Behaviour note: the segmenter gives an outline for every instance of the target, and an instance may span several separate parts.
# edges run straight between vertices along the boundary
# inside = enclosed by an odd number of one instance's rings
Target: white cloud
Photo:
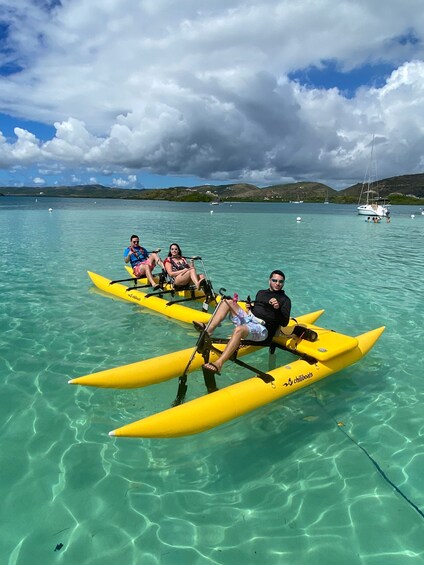
[[[136,185],[137,179],[136,175],[129,175],[127,179],[121,178],[113,178],[112,182],[114,186],[122,188],[134,188]]]
[[[134,186],[138,180],[125,175],[142,173],[193,175],[213,180],[240,179],[263,184],[296,178],[323,180],[333,185],[362,178],[372,135],[377,134],[379,166],[382,177],[421,171],[424,121],[423,78],[424,13],[419,0],[391,0],[389,10],[382,9],[380,2],[351,0],[332,1],[250,0],[206,1],[98,0],[65,2],[46,12],[40,2],[0,0],[10,32],[8,43],[1,56],[2,64],[19,62],[23,70],[0,79],[0,111],[19,117],[54,124],[56,135],[45,142],[22,128],[15,128],[16,142],[0,136],[0,168],[31,164],[89,169],[94,176],[108,170],[117,186]],[[307,89],[288,79],[288,74],[298,69],[322,65],[325,60],[335,60],[340,69],[349,70],[365,64],[386,62],[397,68],[381,88],[363,87],[349,100],[336,89]]]
[[[112,182],[114,186],[122,188],[127,187],[128,187],[128,180],[127,180],[120,178],[113,178],[113,180]]]

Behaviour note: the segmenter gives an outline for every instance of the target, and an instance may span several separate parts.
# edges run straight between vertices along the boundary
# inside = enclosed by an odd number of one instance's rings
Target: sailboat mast
[[[374,161],[374,143],[375,135],[373,134],[371,150],[370,161],[369,166],[368,185],[367,204],[368,202],[368,195],[371,194],[372,187],[374,175],[374,169],[373,171]]]
[[[373,173],[374,153],[374,144],[375,134],[373,134],[372,141],[370,158],[369,159],[368,165],[366,169],[363,181],[359,198],[358,205],[360,205],[362,201],[362,197],[365,192],[366,195],[365,205],[368,205],[373,199],[370,195],[372,192],[373,179],[374,171]]]

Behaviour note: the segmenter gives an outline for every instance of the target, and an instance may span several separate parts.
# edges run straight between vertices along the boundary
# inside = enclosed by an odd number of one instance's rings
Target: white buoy
[[[210,214],[213,214],[213,210],[212,211],[211,209]]]
[[[296,220],[297,222],[301,222],[302,220],[302,218],[301,217],[297,217]]]
[[[51,208],[48,209],[49,213],[50,213],[54,210]]]
[[[410,214],[412,215],[410,216],[412,219],[416,217],[415,216],[414,214]]]

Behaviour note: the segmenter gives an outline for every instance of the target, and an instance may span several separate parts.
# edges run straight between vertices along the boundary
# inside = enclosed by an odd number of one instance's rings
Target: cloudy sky
[[[374,134],[379,178],[424,172],[424,12],[421,0],[123,0],[0,0],[0,186],[38,186],[90,183],[127,187],[160,187],[243,181],[263,186],[280,182],[317,180],[339,189],[363,180],[369,158],[371,141]]]

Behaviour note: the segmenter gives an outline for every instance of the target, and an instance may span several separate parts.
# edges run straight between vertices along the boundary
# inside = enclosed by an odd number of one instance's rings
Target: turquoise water
[[[239,564],[399,564],[423,561],[424,501],[424,376],[421,362],[424,342],[423,251],[424,218],[417,207],[392,207],[392,222],[374,225],[355,215],[355,206],[258,204],[224,204],[212,208],[206,204],[189,204],[5,197],[0,199],[1,284],[0,321],[2,393],[0,397],[1,452],[1,562],[13,564]],[[311,387],[204,434],[172,440],[113,439],[107,431],[167,408],[176,395],[176,381],[136,390],[99,390],[67,385],[67,379],[191,346],[197,337],[189,326],[160,317],[129,303],[108,298],[93,289],[85,272],[89,269],[111,278],[124,278],[122,251],[133,231],[147,247],[167,248],[172,241],[178,242],[186,254],[201,254],[216,289],[223,286],[243,297],[265,286],[270,269],[282,268],[287,275],[286,292],[292,299],[294,315],[325,308],[322,325],[354,336],[384,324],[388,329],[363,361]],[[221,385],[251,376],[229,362],[220,381]],[[200,373],[190,379],[188,399],[204,393]],[[267,369],[268,357],[265,351],[249,358]],[[282,364],[287,354],[277,353]]]

